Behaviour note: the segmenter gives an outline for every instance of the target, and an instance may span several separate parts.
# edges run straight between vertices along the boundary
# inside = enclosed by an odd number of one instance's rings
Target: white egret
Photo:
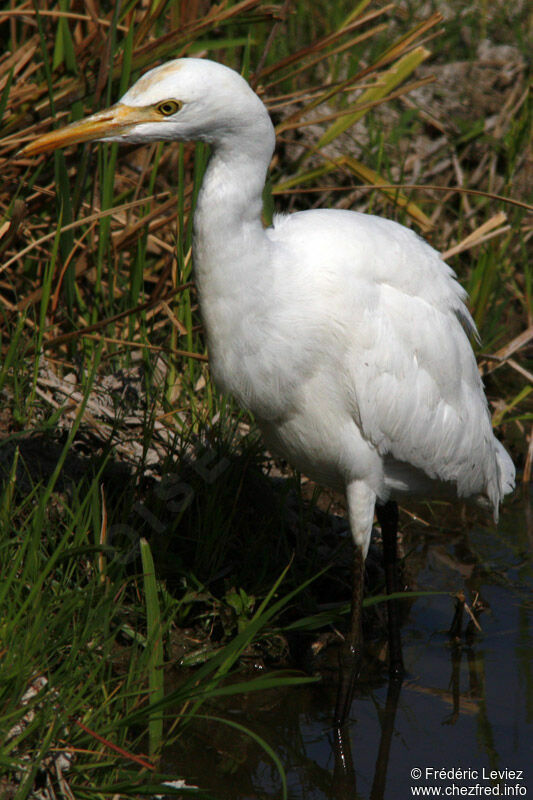
[[[497,518],[499,502],[514,486],[514,466],[507,452],[493,434],[488,408],[469,338],[477,332],[465,304],[466,294],[437,252],[410,230],[392,221],[347,210],[313,210],[275,217],[272,227],[264,229],[261,220],[263,186],[275,143],[274,128],[264,105],[240,74],[213,61],[191,58],[174,60],[145,73],[115,106],[39,138],[22,149],[25,155],[44,153],[61,146],[93,140],[132,143],[200,140],[211,144],[211,154],[194,214],[194,270],[208,343],[211,373],[216,385],[253,412],[268,447],[316,482],[345,492],[355,550],[354,595],[347,661],[356,669],[361,643],[360,615],[364,562],[369,545],[375,507],[382,522],[385,543],[394,560],[396,529],[394,500],[407,494],[484,500]],[[335,716],[340,725],[349,707],[353,680],[343,678]],[[393,670],[402,671],[398,637],[391,639]]]

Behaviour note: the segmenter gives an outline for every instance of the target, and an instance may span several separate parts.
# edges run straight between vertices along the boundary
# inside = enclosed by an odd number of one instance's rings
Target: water
[[[454,592],[464,588],[468,602],[477,597],[484,609],[479,618],[483,631],[472,633],[465,617],[462,635],[453,643],[447,633],[455,609],[450,595],[419,598],[412,604],[402,630],[407,676],[396,698],[382,670],[366,672],[353,703],[342,758],[332,732],[331,718],[335,694],[335,674],[314,685],[234,700],[224,715],[254,730],[273,748],[285,766],[290,800],[315,800],[359,798],[398,800],[412,797],[425,788],[444,796],[482,796],[533,797],[533,534],[529,507],[519,501],[504,511],[497,532],[479,527],[444,537],[431,533],[419,538],[408,560],[417,565],[417,587]],[[281,779],[272,761],[254,741],[225,726],[212,724],[192,735],[188,745],[168,754],[165,768],[209,790],[220,800],[255,800],[281,797]],[[337,657],[332,647],[331,662]]]

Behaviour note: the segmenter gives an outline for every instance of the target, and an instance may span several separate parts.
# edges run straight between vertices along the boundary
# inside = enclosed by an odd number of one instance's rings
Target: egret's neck
[[[256,328],[271,305],[273,280],[270,244],[261,220],[263,186],[274,144],[274,131],[266,110],[255,94],[254,115],[243,117],[238,127],[227,131],[215,142],[198,198],[194,219],[193,259],[195,277],[209,350],[211,375],[221,391],[233,394],[243,405],[256,408],[246,387],[250,386],[250,364],[257,360],[255,352],[265,337],[258,335]]]
[[[222,291],[225,283],[229,285],[238,281],[253,280],[253,273],[264,258],[262,254],[268,243],[261,220],[262,196],[266,174],[274,146],[274,130],[263,104],[251,120],[244,120],[241,129],[229,132],[212,145],[212,154],[208,164],[198,199],[194,219],[194,244],[193,253],[196,280],[203,300],[208,300],[209,291]]]

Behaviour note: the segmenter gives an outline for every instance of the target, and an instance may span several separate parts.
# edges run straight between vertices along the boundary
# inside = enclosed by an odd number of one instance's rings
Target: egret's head
[[[253,121],[256,135],[264,135],[260,124],[271,127],[266,109],[244,79],[235,71],[217,63],[202,59],[186,58],[172,61],[148,71],[129,89],[119,102],[107,109],[63,128],[37,138],[21,150],[21,155],[32,155],[46,152],[72,144],[95,140],[134,143],[177,140],[186,141],[201,140],[216,144],[222,142],[230,136],[243,133]]]

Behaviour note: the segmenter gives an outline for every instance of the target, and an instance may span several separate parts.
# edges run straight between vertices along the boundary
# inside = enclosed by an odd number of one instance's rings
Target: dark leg
[[[334,729],[333,750],[334,756],[333,789],[332,800],[353,800],[358,797],[356,789],[356,775],[353,763],[351,748],[350,732],[347,725],[342,727],[338,726]]]
[[[464,612],[465,606],[465,596],[463,592],[459,592],[456,594],[455,609],[455,613],[450,628],[448,632],[451,638],[456,641],[460,641],[462,636]]]
[[[456,723],[460,713],[460,671],[462,656],[462,647],[459,640],[455,640],[452,644],[451,653],[452,671],[450,683],[451,685],[451,695],[453,703],[453,709],[449,716],[444,719],[442,724],[452,725]]]
[[[383,548],[383,556],[387,594],[392,594],[399,591],[397,570],[397,551],[398,507],[394,501],[390,501],[382,505],[376,505],[376,513],[382,530]],[[389,648],[389,667],[390,677],[401,680],[404,675],[399,617],[398,600],[387,600]]]
[[[345,641],[341,649],[339,659],[340,674],[334,720],[334,724],[338,728],[343,725],[347,717],[351,704],[355,682],[358,676],[360,668],[363,642],[362,629],[362,603],[364,588],[364,559],[361,547],[354,545],[354,560],[352,580],[352,603],[350,628]]]
[[[385,708],[383,712],[380,716],[381,728],[381,733],[379,749],[375,767],[374,778],[370,796],[370,800],[383,800],[385,792],[386,781],[388,773],[390,750],[393,738],[395,718],[399,700],[402,684],[401,680],[391,680],[388,685],[388,689]]]

